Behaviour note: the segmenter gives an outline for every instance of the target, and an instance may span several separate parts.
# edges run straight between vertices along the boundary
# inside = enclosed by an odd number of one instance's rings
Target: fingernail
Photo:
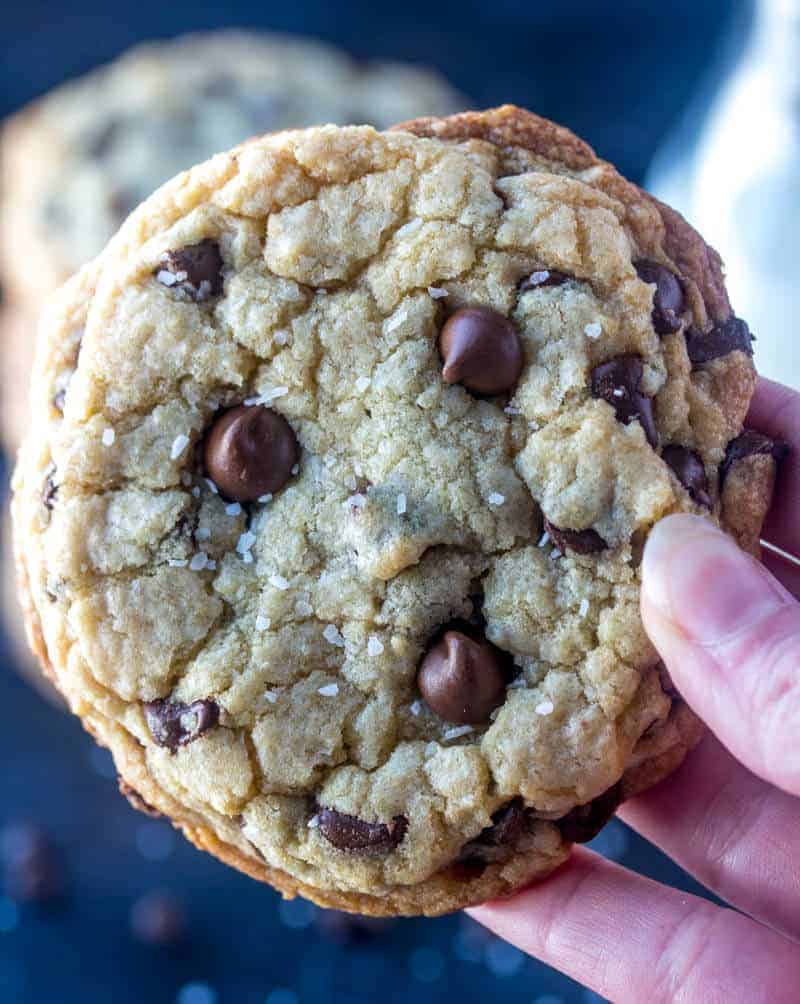
[[[733,540],[705,518],[678,514],[662,520],[653,530],[646,545],[642,568],[644,596],[677,631],[703,645],[718,644],[729,640],[775,612],[788,601],[770,575],[757,561],[739,549]]]

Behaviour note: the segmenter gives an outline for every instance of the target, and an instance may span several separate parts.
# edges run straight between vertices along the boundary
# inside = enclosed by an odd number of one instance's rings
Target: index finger
[[[772,438],[787,441],[792,451],[779,469],[774,500],[764,525],[763,538],[793,555],[800,555],[800,393],[775,382],[762,378],[758,382],[747,419],[747,426]]]

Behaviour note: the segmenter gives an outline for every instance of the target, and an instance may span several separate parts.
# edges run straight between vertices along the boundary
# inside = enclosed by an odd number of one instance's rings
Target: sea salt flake
[[[544,532],[538,543],[538,547],[544,548],[550,540],[550,536],[548,532]]]
[[[240,535],[236,545],[236,551],[241,554],[243,554],[251,549],[256,540],[256,535],[250,531],[246,531]]]
[[[313,608],[310,603],[304,600],[298,600],[295,605],[295,613],[299,616],[311,616],[313,613]]]
[[[414,700],[409,707],[410,712],[414,717],[418,717],[422,710],[422,703],[418,700]]]
[[[323,636],[327,642],[337,647],[345,647],[345,640],[336,626],[332,624],[327,624],[323,631]]]
[[[106,428],[103,432],[101,438],[103,445],[107,447],[113,445],[116,437],[115,429],[111,428]]]
[[[598,322],[592,322],[584,326],[584,334],[589,338],[593,340],[599,339],[603,332],[602,325]]]
[[[179,434],[173,441],[170,454],[172,460],[176,460],[186,448],[190,441],[189,437],[184,434]]]
[[[440,287],[433,286],[429,286],[428,291],[429,295],[435,300],[444,298],[448,296],[448,291]]]
[[[242,511],[241,505],[237,502],[233,502],[225,506],[225,511],[227,515],[231,516],[235,516],[239,515]]]
[[[158,270],[156,277],[158,282],[168,287],[170,287],[176,284],[180,281],[178,277],[179,273],[174,273],[167,270]]]
[[[206,553],[201,551],[194,555],[189,563],[190,570],[195,571],[200,571],[205,569],[208,563],[208,557]]]
[[[299,473],[299,464],[295,464],[291,469],[291,473],[294,477],[295,476]]]
[[[263,693],[262,698],[271,704],[276,704],[279,695],[277,691],[272,690],[268,690]]]
[[[361,509],[365,506],[367,501],[366,496],[360,493],[356,493],[347,498],[344,504],[345,507],[351,507],[357,509]]]
[[[508,684],[507,688],[508,690],[515,689],[525,689],[527,686],[527,682],[524,676],[520,675],[510,683]]]
[[[356,390],[359,394],[363,394],[370,385],[371,381],[369,377],[365,376],[360,376],[355,382],[355,386]]]
[[[562,552],[557,548],[553,548],[550,553],[550,557],[554,560],[556,560],[562,557]]]
[[[176,559],[172,558],[167,560],[170,567],[186,567],[188,563],[187,559]]]
[[[549,716],[554,710],[554,705],[552,701],[548,699],[546,699],[537,704],[534,709],[536,714],[543,716]]]
[[[242,557],[244,564],[249,564],[254,562],[254,558],[251,552],[248,551],[244,553],[243,552]]]
[[[538,270],[530,274],[530,282],[534,285],[539,285],[548,281],[550,274],[549,270]]]
[[[389,333],[393,331],[403,324],[407,317],[407,313],[405,310],[401,310],[386,321],[385,328],[386,333]]]
[[[269,629],[271,623],[270,618],[260,614],[257,614],[255,622],[255,627],[257,631],[261,632],[265,631]]]
[[[612,392],[612,396],[616,398],[624,398],[626,393],[625,388],[615,388]]]
[[[579,609],[579,615],[581,618],[585,618],[589,610],[589,603],[588,599],[584,597],[581,601]]]
[[[208,478],[203,478],[212,493],[214,494],[218,494],[218,489],[216,485],[212,480]]]
[[[398,515],[402,515],[406,513],[407,509],[407,498],[404,493],[400,493],[397,497],[396,504],[396,510]]]
[[[209,559],[206,566],[208,570],[216,570],[217,566],[217,562],[213,559]]]
[[[505,496],[500,493],[494,492],[489,495],[487,499],[489,505],[496,506],[500,506],[504,504],[505,500]]]
[[[339,689],[337,683],[332,683],[318,688],[318,692],[321,696],[328,697],[333,697],[338,695]]]
[[[289,589],[290,585],[289,581],[285,577],[275,574],[269,576],[268,582],[279,590],[284,591]]]
[[[283,346],[288,343],[289,336],[288,332],[284,331],[276,331],[273,337],[276,344]]]
[[[196,486],[192,488],[192,493],[193,497],[198,498],[200,497],[201,491],[199,486]]]
[[[518,406],[513,404],[509,404],[503,409],[505,414],[512,416],[517,416],[522,414],[522,409]]]
[[[319,816],[314,814],[308,822],[306,826],[310,829],[316,829],[319,825]]]
[[[367,645],[367,654],[371,657],[375,657],[383,653],[384,649],[384,644],[374,635],[369,637]]]
[[[266,493],[258,498],[258,503],[266,504],[273,500],[273,493]]]
[[[211,532],[210,528],[206,527],[200,527],[196,530],[195,535],[196,539],[201,540],[208,540],[211,536]]]
[[[464,725],[454,727],[447,730],[443,733],[443,739],[447,740],[456,739],[471,733],[475,730],[472,725]]]

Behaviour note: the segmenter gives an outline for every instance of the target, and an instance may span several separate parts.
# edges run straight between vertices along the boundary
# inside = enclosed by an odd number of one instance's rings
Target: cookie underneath
[[[755,380],[746,325],[731,318],[717,257],[678,216],[624,180],[571,133],[520,109],[509,108],[411,123],[390,133],[328,127],[256,139],[177,178],[139,207],[99,259],[64,287],[43,320],[32,424],[15,478],[16,550],[30,636],[47,670],[88,729],[113,752],[125,793],[144,811],[165,813],[199,846],[289,895],[300,893],[323,905],[372,914],[437,914],[512,892],[558,867],[574,842],[592,839],[620,802],[670,773],[701,736],[701,726],[673,689],[638,619],[639,561],[649,528],[671,511],[706,513],[753,551],[772,490],[775,457],[739,439]]]

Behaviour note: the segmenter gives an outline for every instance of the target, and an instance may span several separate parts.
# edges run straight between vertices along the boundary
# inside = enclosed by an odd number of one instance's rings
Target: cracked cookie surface
[[[619,802],[674,769],[701,730],[668,681],[639,619],[639,558],[649,527],[671,511],[699,512],[721,521],[752,551],[771,492],[775,458],[762,442],[751,448],[739,438],[756,376],[741,327],[734,340],[717,258],[685,223],[615,173],[570,133],[517,108],[410,123],[396,131],[327,127],[256,139],[175,179],[138,209],[99,259],[64,287],[46,315],[34,388],[34,422],[16,474],[16,549],[34,644],[76,713],[112,751],[126,788],[143,804],[168,814],[196,844],[288,893],[366,913],[439,913],[511,891],[557,867],[575,840],[590,839]],[[707,346],[693,363],[687,344]]]

